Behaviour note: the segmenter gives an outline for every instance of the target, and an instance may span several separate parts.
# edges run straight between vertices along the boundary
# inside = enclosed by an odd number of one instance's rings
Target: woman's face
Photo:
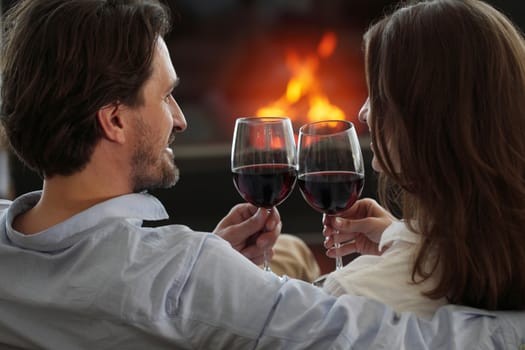
[[[368,97],[367,99],[361,108],[359,112],[358,117],[359,121],[367,124],[371,135],[372,135],[372,115],[370,112],[370,102]],[[381,165],[376,156],[378,151],[375,146],[373,142],[371,142],[370,147],[373,153],[373,158],[371,164],[373,169],[378,172],[383,172],[383,169]],[[396,173],[400,171],[399,160],[398,162],[399,157],[395,156],[392,151],[391,142],[388,142],[386,147],[388,151],[390,157],[394,164],[395,169]],[[386,157],[382,157],[383,159]]]

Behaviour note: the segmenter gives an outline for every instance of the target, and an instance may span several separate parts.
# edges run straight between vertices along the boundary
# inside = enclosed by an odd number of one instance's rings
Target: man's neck
[[[77,214],[99,203],[118,196],[131,193],[131,190],[127,184],[126,178],[119,181],[114,181],[115,177],[106,173],[103,175],[89,167],[81,172],[70,176],[54,176],[44,180],[43,188],[41,198],[33,208],[15,218],[13,225],[14,229],[25,234],[34,234],[60,223]]]

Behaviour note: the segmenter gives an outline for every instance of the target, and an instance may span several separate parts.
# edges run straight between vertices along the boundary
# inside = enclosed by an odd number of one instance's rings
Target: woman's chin
[[[379,172],[379,173],[383,172],[383,171],[378,161],[374,155],[372,160],[371,165],[374,171]]]

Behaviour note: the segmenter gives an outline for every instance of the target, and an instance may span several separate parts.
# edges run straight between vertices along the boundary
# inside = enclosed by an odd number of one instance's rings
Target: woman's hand
[[[273,208],[269,211],[263,208],[259,208],[247,203],[243,203],[234,206],[230,211],[218,224],[213,232],[224,239],[230,242],[233,248],[237,250],[257,265],[263,263],[264,257],[264,252],[266,249],[268,259],[271,259],[273,253],[272,249],[280,233],[282,225],[279,213],[277,209]]]
[[[328,257],[343,256],[353,253],[380,255],[381,253],[377,248],[383,232],[396,218],[375,201],[367,198],[359,200],[351,207],[337,217],[324,215],[323,219],[325,240],[326,253]],[[334,243],[341,243],[341,247],[337,249],[334,247]],[[336,234],[337,230],[340,233]]]

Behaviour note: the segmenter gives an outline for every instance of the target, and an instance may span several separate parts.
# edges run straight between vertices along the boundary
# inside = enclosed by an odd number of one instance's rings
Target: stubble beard
[[[179,178],[179,170],[167,152],[162,154],[160,158],[152,159],[151,154],[148,155],[138,150],[132,160],[132,169],[131,182],[133,185],[133,190],[135,193],[160,188],[168,188],[174,186],[177,182]]]
[[[168,188],[174,186],[177,182],[179,178],[179,170],[174,162],[173,155],[165,149],[159,154],[155,150],[151,140],[155,139],[153,135],[149,135],[143,124],[138,131],[140,135],[139,141],[136,146],[135,151],[131,160],[131,183],[135,193],[161,188]],[[170,139],[173,140],[173,135]]]

